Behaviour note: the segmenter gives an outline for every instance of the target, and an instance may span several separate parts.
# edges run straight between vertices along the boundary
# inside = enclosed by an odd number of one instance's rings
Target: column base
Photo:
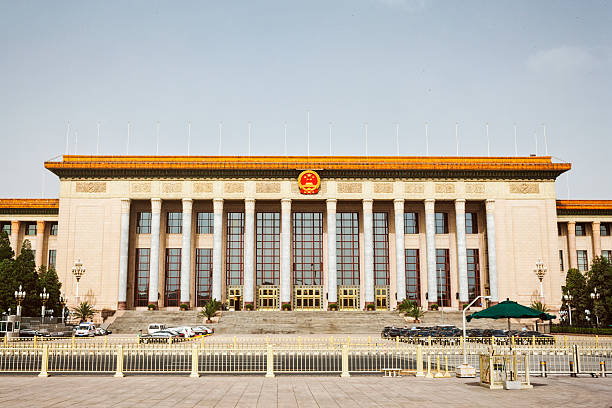
[[[127,310],[127,302],[118,302],[117,309],[120,310]]]

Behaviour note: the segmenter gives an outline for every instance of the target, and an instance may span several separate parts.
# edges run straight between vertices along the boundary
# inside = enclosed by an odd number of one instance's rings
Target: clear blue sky
[[[364,122],[368,122],[370,155],[395,154],[395,122],[400,124],[400,154],[419,155],[425,154],[424,123],[429,122],[431,155],[455,155],[455,121],[459,122],[461,155],[487,155],[485,125],[488,121],[492,155],[514,155],[514,122],[518,128],[518,154],[535,153],[535,132],[539,141],[539,154],[545,152],[541,123],[546,123],[549,154],[574,163],[570,176],[571,198],[612,199],[610,160],[612,137],[612,2],[600,1],[414,1],[408,0],[163,2],[157,1],[0,1],[0,146],[3,151],[1,197],[40,197],[44,178],[45,197],[57,197],[58,183],[52,174],[43,175],[42,161],[65,152],[66,121],[71,120],[70,151],[74,152],[75,129],[78,133],[78,154],[96,153],[96,121],[101,121],[101,154],[126,154],[127,120],[133,124],[130,154],[155,154],[155,122],[160,120],[160,154],[185,154],[187,150],[187,121],[192,120],[192,154],[217,154],[218,122],[223,120],[223,154],[247,154],[247,121],[253,122],[253,154],[283,154],[283,123],[287,121],[289,154],[306,154],[306,111],[311,111],[311,154],[329,154],[328,123],[333,121],[333,154],[364,154]],[[557,181],[557,197],[567,198],[566,178]]]

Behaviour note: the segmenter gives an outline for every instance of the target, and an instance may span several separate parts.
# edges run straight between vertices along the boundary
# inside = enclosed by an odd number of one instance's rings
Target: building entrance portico
[[[323,290],[323,286],[299,286],[294,289],[294,309],[302,311],[311,310],[323,310],[323,295],[322,297]]]
[[[257,296],[257,310],[279,310],[279,287],[274,285],[266,285],[264,286],[259,286]]]
[[[339,310],[360,310],[359,286],[351,286],[349,287],[338,287],[339,306],[338,304]]]
[[[385,287],[376,287],[375,290],[375,299],[376,303],[375,304],[376,310],[387,310],[389,302],[388,301],[389,290],[388,286],[383,286]]]

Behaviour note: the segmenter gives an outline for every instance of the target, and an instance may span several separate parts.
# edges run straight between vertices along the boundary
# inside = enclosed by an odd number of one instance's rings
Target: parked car
[[[19,331],[19,337],[24,337],[24,338],[41,336],[41,335],[37,330],[31,329],[23,329]]]
[[[172,331],[168,330],[159,330],[151,334],[147,334],[140,337],[141,342],[146,344],[151,343],[161,343],[166,342],[170,339],[176,339],[180,338],[179,335]]]
[[[209,335],[214,333],[214,328],[210,328],[205,326],[194,326],[196,327],[192,327],[192,329],[196,336],[197,335]]]
[[[92,323],[82,323],[76,328],[75,335],[77,337],[94,337],[96,334],[96,326]]]
[[[172,330],[178,333],[180,337],[187,338],[193,337],[195,336],[195,332],[193,331],[191,327],[186,326],[183,326],[179,327],[170,328],[167,330]]]
[[[152,334],[158,331],[162,330],[166,330],[166,326],[165,324],[155,323],[151,323],[153,324],[149,324],[147,332],[148,334]]]
[[[103,328],[101,327],[97,327],[95,331],[95,335],[100,336],[108,335],[112,333],[112,331]]]

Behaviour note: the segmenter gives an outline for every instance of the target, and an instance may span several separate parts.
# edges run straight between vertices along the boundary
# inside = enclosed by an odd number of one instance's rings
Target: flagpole
[[[545,155],[548,156],[548,147],[547,142],[546,125],[544,124],[542,124],[543,129],[543,133],[545,148]]]
[[[309,158],[310,154],[310,114],[308,110],[307,115],[307,155]]]

